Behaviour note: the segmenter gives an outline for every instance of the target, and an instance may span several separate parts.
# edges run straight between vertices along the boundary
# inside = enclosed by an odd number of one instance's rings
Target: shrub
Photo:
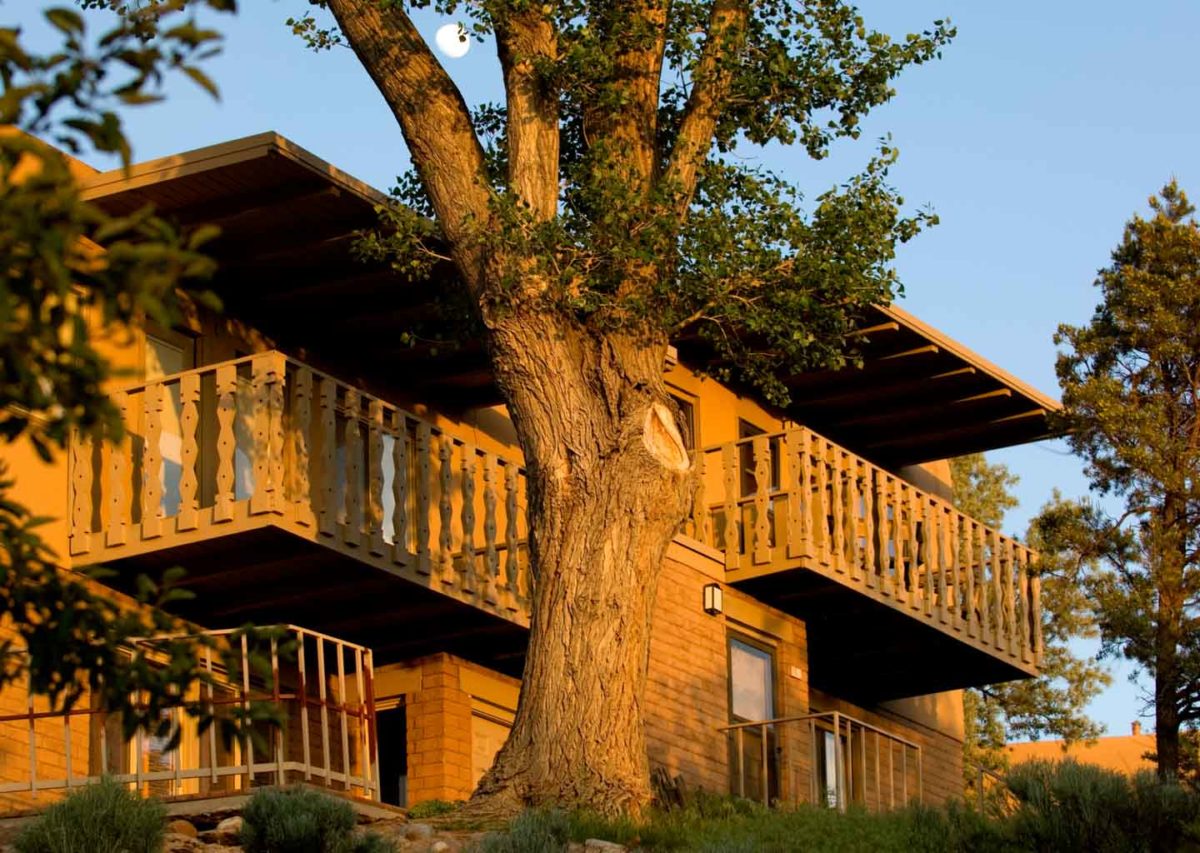
[[[356,821],[354,811],[347,802],[304,787],[282,789],[272,788],[259,790],[250,799],[244,808],[241,841],[246,853],[344,853],[357,849],[370,851],[371,847],[355,848],[361,837],[353,835]]]
[[[571,820],[567,813],[556,810],[531,810],[523,813],[514,820],[507,831],[490,833],[475,847],[476,853],[560,853],[571,839]]]
[[[1019,803],[1011,820],[1014,837],[1027,849],[1042,851],[1095,851],[1099,853],[1134,851],[1172,851],[1197,848],[1193,827],[1200,818],[1200,796],[1180,786],[1160,783],[1152,774],[1144,773],[1131,779],[1114,772],[1068,760],[1057,762],[1029,762],[1016,766],[1007,779]]]
[[[121,784],[105,778],[98,783],[83,788],[51,807],[20,834],[15,845],[20,853],[157,853],[163,845],[166,811],[162,804],[152,799],[144,799]]]
[[[447,814],[456,810],[460,804],[436,799],[416,803],[407,810],[408,816],[412,819],[418,820]]]

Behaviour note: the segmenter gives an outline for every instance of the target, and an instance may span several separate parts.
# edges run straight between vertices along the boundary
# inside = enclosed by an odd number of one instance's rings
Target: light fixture
[[[723,611],[723,591],[721,585],[717,583],[711,583],[704,586],[703,591],[703,609],[706,614],[711,615],[720,615]]]

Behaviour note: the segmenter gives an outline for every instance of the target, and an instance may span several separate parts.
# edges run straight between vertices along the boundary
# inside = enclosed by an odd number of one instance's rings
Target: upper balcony
[[[1030,570],[1037,557],[1030,549],[806,428],[796,428],[708,448],[699,454],[700,481],[688,533],[723,553],[727,580],[762,600],[807,621],[811,675],[813,683],[842,695],[887,698],[1015,679],[1035,674],[1042,653],[1039,577]]]
[[[75,566],[104,563],[144,570],[182,564],[197,596],[183,614],[216,628],[251,620],[303,622],[375,648],[383,660],[441,649],[463,653],[515,672],[522,654],[530,591],[523,469],[494,445],[489,450],[278,352],[266,352],[127,387],[113,395],[129,428],[119,444],[73,443],[71,456],[70,549]],[[1033,675],[1041,652],[1038,584],[1029,549],[807,429],[795,428],[706,449],[697,455],[701,481],[685,534],[723,553],[728,582],[807,622],[812,682],[842,695],[885,699]]]
[[[185,583],[197,593],[183,614],[212,626],[279,620],[284,614],[370,644],[383,656],[412,656],[440,649],[478,654],[500,668],[519,669],[530,590],[526,545],[524,474],[515,462],[277,352],[265,352],[124,388],[113,395],[128,428],[119,444],[74,441],[70,459],[70,550],[74,566],[105,564],[151,571],[179,564],[188,570]]]

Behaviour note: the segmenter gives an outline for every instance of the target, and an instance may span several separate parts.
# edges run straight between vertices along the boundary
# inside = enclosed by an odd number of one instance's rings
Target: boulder
[[[423,823],[410,823],[405,827],[404,836],[406,839],[414,841],[431,839],[434,834],[434,830],[431,825]]]
[[[588,839],[584,842],[584,851],[596,851],[596,853],[622,853],[628,849],[624,846],[614,842],[594,838]]]
[[[446,853],[450,850],[450,846],[447,842],[439,840],[433,843],[429,848],[430,853]]]
[[[176,818],[172,820],[167,824],[166,831],[169,834],[181,835],[193,838],[198,837],[198,832],[194,825],[188,820]]]
[[[235,845],[239,843],[241,831],[243,826],[243,819],[239,816],[233,816],[223,820],[213,829],[199,834],[199,839],[211,845]]]
[[[204,853],[206,845],[196,837],[174,832],[168,832],[164,837],[163,853]]]

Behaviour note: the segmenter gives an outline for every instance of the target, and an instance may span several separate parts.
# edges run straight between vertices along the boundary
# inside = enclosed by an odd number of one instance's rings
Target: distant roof
[[[1089,764],[1130,775],[1142,770],[1153,770],[1156,765],[1145,756],[1155,750],[1155,737],[1152,733],[1100,738],[1090,743],[1077,742],[1064,749],[1064,741],[1056,740],[1009,744],[1007,750],[1012,764],[1035,760],[1059,761],[1069,758],[1083,764]]]
[[[257,327],[284,347],[307,352],[367,380],[381,392],[403,376],[403,391],[444,405],[466,407],[499,401],[483,348],[478,343],[456,350],[428,345],[412,347],[398,334],[415,321],[437,321],[430,303],[454,273],[447,264],[422,283],[403,280],[383,264],[368,264],[350,258],[355,233],[376,223],[375,208],[386,196],[272,131],[102,173],[84,180],[84,195],[114,213],[128,213],[147,204],[185,224],[214,223],[224,235],[209,247],[221,266],[214,286],[232,313]],[[1054,434],[1050,418],[1060,404],[895,305],[874,308],[862,327],[863,368],[800,374],[786,378],[794,402],[785,414],[863,455],[889,465],[909,464],[1039,440]]]

